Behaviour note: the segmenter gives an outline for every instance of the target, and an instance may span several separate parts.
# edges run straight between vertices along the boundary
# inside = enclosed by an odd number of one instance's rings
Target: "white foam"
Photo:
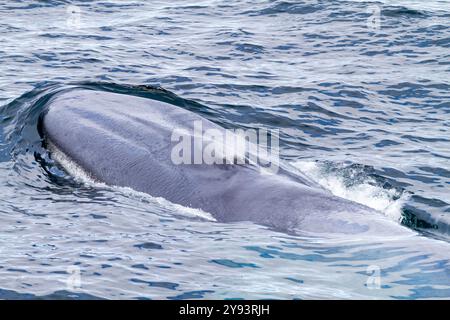
[[[173,203],[164,198],[160,197],[154,197],[146,193],[140,192],[128,187],[108,186],[101,184],[105,187],[110,188],[128,196],[142,200],[146,200],[151,203],[155,203],[168,210],[172,212],[176,212],[177,214],[182,216],[198,218],[209,221],[217,221],[211,214],[200,209],[188,207]]]
[[[80,166],[74,162],[65,154],[62,151],[49,141],[47,141],[48,148],[50,151],[53,160],[54,160],[62,166],[67,173],[74,177],[76,181],[88,184],[96,184],[97,182],[84,170]]]
[[[155,203],[172,212],[176,212],[179,215],[190,217],[199,218],[210,221],[217,221],[211,214],[200,209],[187,207],[173,203],[161,197],[154,197],[146,193],[140,192],[128,187],[110,186],[104,183],[97,181],[88,173],[54,145],[50,143],[47,143],[53,159],[57,162],[77,181],[85,184],[91,186],[99,187],[113,190],[140,200],[146,200],[151,203]]]
[[[401,222],[402,218],[402,207],[410,196],[406,193],[399,194],[394,188],[390,189],[386,189],[381,186],[377,185],[373,178],[367,176],[362,182],[358,182],[349,186],[345,182],[344,177],[332,172],[325,170],[319,163],[311,161],[295,161],[292,165],[320,184],[323,187],[335,195],[367,206],[383,213],[387,216],[396,221]]]

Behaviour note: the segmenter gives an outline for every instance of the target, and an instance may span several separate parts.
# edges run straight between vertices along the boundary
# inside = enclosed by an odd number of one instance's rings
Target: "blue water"
[[[135,298],[148,299],[243,298],[312,299],[338,298],[389,299],[450,298],[450,25],[450,2],[434,1],[195,1],[90,1],[0,1],[0,298]],[[37,127],[39,111],[53,93],[71,86],[85,86],[168,101],[198,113],[227,128],[280,128],[281,157],[338,195],[366,204],[417,232],[416,236],[369,239],[356,237],[335,239],[278,233],[251,223],[221,224],[159,199],[111,187],[83,184],[64,173],[41,146]]]

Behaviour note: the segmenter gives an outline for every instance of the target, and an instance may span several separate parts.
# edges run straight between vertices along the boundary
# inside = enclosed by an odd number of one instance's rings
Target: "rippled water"
[[[0,3],[0,101],[1,109],[0,170],[0,298],[166,298],[171,299],[194,298],[450,298],[450,142],[449,127],[450,3],[446,1],[295,1],[175,1],[171,2],[95,1],[91,3],[56,1],[10,1]],[[42,147],[37,128],[39,111],[53,93],[74,85],[144,96],[174,103],[229,128],[280,128],[281,157],[341,197],[364,203],[417,231],[417,235],[406,238],[394,235],[389,238],[320,238],[311,234],[287,235],[250,223],[223,224],[208,220],[192,210],[128,190],[80,183],[63,172]]]

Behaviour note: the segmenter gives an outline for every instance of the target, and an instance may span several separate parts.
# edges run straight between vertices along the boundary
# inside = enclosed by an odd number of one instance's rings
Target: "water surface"
[[[143,299],[242,298],[306,299],[311,298],[450,298],[450,198],[450,97],[449,90],[450,4],[446,1],[295,1],[175,1],[169,2],[107,1],[79,2],[59,1],[9,1],[0,3],[0,249],[0,298],[139,298]],[[250,223],[220,224],[192,210],[128,190],[80,183],[63,172],[42,148],[37,126],[40,109],[54,92],[76,85],[168,101],[198,113],[227,128],[280,128],[281,157],[338,195],[366,204],[417,231],[413,237],[330,239],[307,234],[287,235]]]

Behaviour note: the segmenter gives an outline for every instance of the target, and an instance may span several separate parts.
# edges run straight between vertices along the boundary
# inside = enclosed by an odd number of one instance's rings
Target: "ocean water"
[[[226,299],[325,299],[329,298],[396,299],[450,298],[450,1],[222,1],[0,1],[0,299],[62,298],[191,299],[207,298]],[[64,171],[42,147],[37,125],[40,111],[52,94],[75,85],[167,101],[200,114],[227,128],[253,128],[280,129],[280,157],[337,195],[372,207],[416,233],[412,236],[332,238],[306,234],[283,234],[249,222],[226,224],[215,222],[209,214],[130,190],[80,181]]]

